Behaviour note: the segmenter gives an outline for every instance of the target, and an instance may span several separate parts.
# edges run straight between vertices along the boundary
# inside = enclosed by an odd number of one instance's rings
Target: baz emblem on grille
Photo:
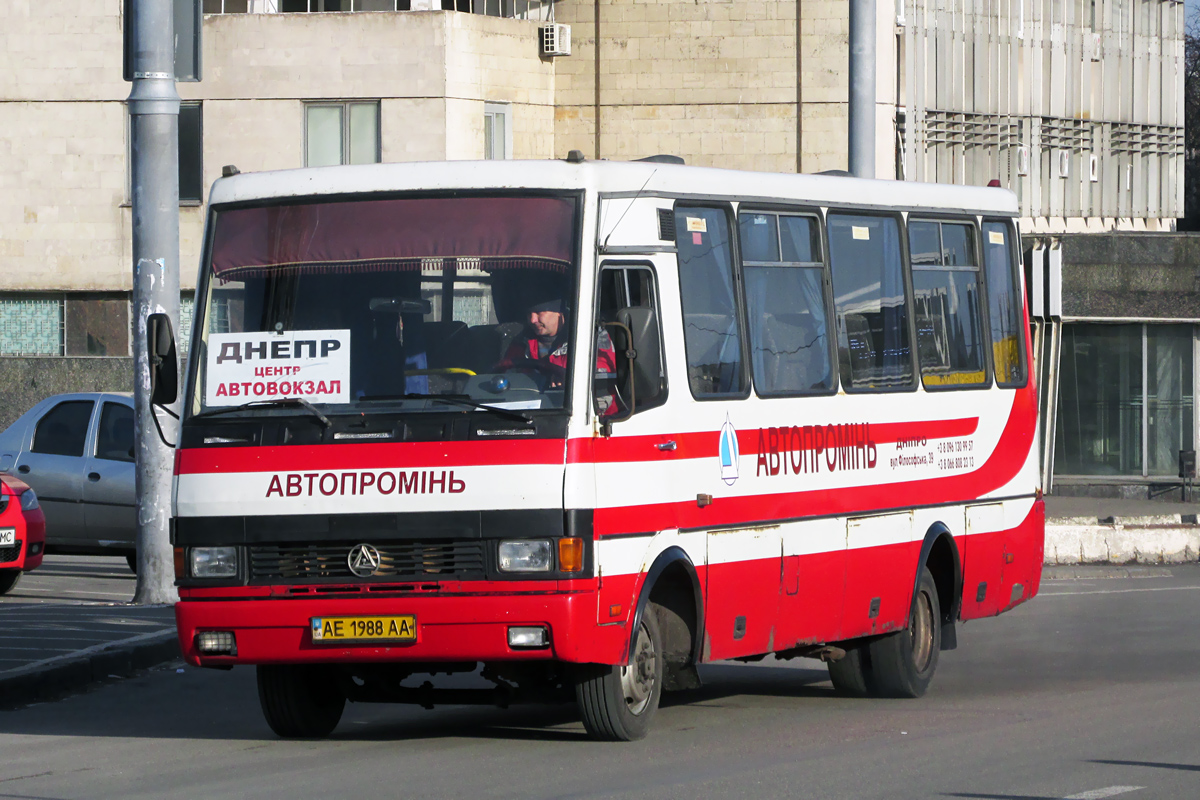
[[[347,561],[349,569],[355,576],[363,578],[372,576],[380,566],[380,553],[374,546],[367,544],[360,544],[353,547],[348,554]]]

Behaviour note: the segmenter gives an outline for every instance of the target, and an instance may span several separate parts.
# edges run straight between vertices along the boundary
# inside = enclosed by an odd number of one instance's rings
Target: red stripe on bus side
[[[719,450],[720,431],[686,432],[610,438],[580,438],[568,440],[567,463],[612,463],[675,460],[697,458],[716,457]],[[958,419],[870,424],[870,437],[876,444],[889,444],[904,440],[952,438],[972,435],[978,429],[978,417]],[[759,451],[759,428],[738,431],[738,446],[742,455],[756,455]],[[659,451],[654,446],[669,440],[676,443],[673,451]]]
[[[274,472],[312,470],[373,469],[396,467],[442,467],[544,464],[559,465],[563,464],[565,439],[450,442],[339,444],[303,446],[206,448],[177,450],[176,474],[251,472]]]
[[[820,490],[721,498],[714,498],[710,505],[701,508],[693,501],[595,509],[594,531],[598,536],[679,528],[698,528],[750,524],[811,516],[843,515],[889,508],[900,508],[978,498],[1008,483],[1019,471],[1026,461],[1035,433],[1036,398],[1032,390],[1017,391],[1006,426],[989,459],[979,469],[966,474],[889,484],[865,485],[833,490]]]

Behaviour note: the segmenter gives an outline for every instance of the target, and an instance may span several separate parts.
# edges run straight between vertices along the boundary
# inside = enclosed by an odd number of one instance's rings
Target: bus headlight
[[[500,571],[524,573],[547,572],[553,570],[553,556],[550,540],[519,540],[517,541],[504,541],[499,544],[498,555],[498,566]]]
[[[194,547],[189,550],[191,574],[195,578],[225,578],[236,577],[238,570],[237,547]]]

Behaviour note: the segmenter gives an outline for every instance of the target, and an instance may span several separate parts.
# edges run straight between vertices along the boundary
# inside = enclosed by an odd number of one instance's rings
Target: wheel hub
[[[621,682],[624,698],[630,712],[636,715],[642,713],[649,703],[654,690],[657,677],[657,659],[647,627],[643,623],[639,628],[635,643],[633,656],[629,665],[621,667]]]

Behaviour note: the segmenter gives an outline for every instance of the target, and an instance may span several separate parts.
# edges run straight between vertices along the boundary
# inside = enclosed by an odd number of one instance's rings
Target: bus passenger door
[[[705,619],[706,638],[705,661],[772,652],[780,640],[777,624],[780,601],[782,540],[779,526],[753,529],[716,530],[707,532],[707,599]]]

